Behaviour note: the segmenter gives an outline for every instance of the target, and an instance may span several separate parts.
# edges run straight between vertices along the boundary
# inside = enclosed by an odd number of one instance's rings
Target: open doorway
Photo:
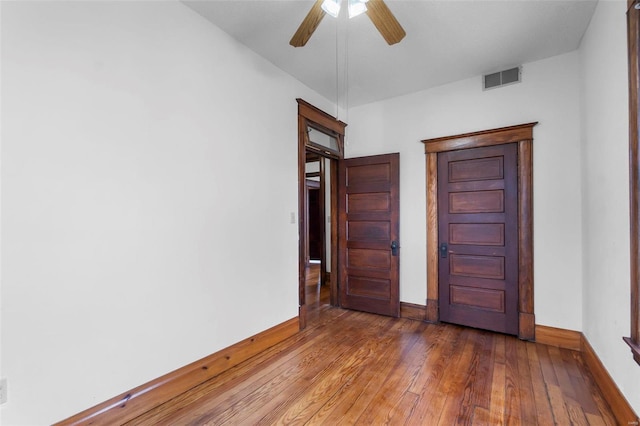
[[[331,258],[331,234],[327,235],[326,229],[330,229],[330,207],[331,203],[330,190],[330,176],[327,172],[330,160],[312,151],[307,151],[305,169],[305,229],[306,241],[304,254],[306,263],[305,270],[305,304],[307,308],[307,320],[311,321],[318,316],[320,309],[330,303],[330,290],[331,274],[330,263],[326,261]]]
[[[314,276],[317,276],[317,296],[322,296],[323,289],[328,294],[330,305],[339,306],[339,287],[337,269],[338,261],[337,252],[338,238],[337,201],[338,161],[343,158],[344,131],[346,124],[340,121],[302,100],[297,98],[298,105],[299,139],[298,148],[299,210],[299,320],[301,329],[306,328],[309,310],[307,295],[307,284],[313,285]]]
[[[324,162],[324,158],[309,152],[306,157],[305,171],[306,203],[305,213],[306,217],[306,235],[305,256],[307,264],[319,264],[324,262],[325,258],[325,215],[326,217],[324,188],[325,180],[323,174]]]

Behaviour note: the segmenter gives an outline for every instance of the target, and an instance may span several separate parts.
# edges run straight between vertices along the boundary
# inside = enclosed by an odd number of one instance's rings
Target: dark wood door
[[[438,153],[439,270],[440,320],[510,334],[518,334],[518,243],[517,144],[508,144],[496,146]]]
[[[399,153],[375,156],[347,159],[340,162],[339,179],[340,184],[339,201],[339,260],[340,282],[340,305],[345,308],[398,317],[399,311]]]

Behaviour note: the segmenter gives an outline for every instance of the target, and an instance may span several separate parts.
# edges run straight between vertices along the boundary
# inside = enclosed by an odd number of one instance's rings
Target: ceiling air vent
[[[483,75],[483,90],[491,89],[502,86],[510,84],[519,83],[521,80],[521,71],[520,67],[517,67],[509,69],[490,74]]]

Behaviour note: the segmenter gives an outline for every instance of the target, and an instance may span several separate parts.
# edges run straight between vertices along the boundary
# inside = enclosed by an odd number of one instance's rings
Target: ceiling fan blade
[[[402,27],[384,2],[383,0],[370,0],[366,3],[367,7],[367,14],[371,20],[388,44],[391,45],[398,43],[405,37],[406,33]]]
[[[296,32],[290,40],[290,45],[297,47],[301,47],[306,44],[326,13],[321,7],[323,0],[317,0],[298,28]]]

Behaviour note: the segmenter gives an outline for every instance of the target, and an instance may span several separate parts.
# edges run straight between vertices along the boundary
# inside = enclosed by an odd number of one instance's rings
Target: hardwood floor
[[[475,425],[519,424],[523,425],[616,424],[612,413],[583,363],[580,353],[519,340],[515,337],[445,324],[436,325],[333,308],[327,304],[328,290],[317,288],[310,279],[307,302],[313,304],[307,329],[207,382],[131,421],[129,425],[213,425],[294,424],[367,425],[390,424],[433,425],[470,424]]]

